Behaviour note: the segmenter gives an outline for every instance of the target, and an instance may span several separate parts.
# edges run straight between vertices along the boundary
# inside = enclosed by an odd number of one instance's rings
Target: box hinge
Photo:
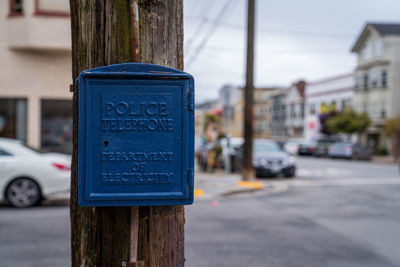
[[[192,188],[193,188],[194,176],[193,168],[189,168],[187,171],[188,186]]]
[[[194,96],[192,91],[188,91],[188,109],[189,111],[193,111],[194,109]]]

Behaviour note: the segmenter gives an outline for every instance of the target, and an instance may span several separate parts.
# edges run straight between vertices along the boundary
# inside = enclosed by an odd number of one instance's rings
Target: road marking
[[[239,187],[253,189],[262,189],[264,188],[264,184],[260,182],[250,181],[238,181],[237,184]]]
[[[341,177],[345,176],[350,177],[354,175],[354,172],[351,170],[341,169],[335,168],[331,168],[326,168],[320,169],[316,168],[311,170],[309,169],[299,169],[298,172],[298,176],[307,177],[313,176],[314,177],[325,177],[329,176],[334,177]]]
[[[196,197],[200,197],[204,196],[204,190],[195,188],[194,191],[194,196]]]

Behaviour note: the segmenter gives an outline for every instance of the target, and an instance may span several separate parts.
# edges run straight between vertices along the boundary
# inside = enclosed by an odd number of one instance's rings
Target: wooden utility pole
[[[254,76],[254,34],[255,12],[255,0],[248,0],[247,44],[247,53],[246,76],[246,83],[244,95],[244,130],[244,148],[243,153],[242,172],[242,176],[243,180],[249,180],[253,179],[254,175],[253,165],[252,161],[253,151],[253,117],[254,95],[254,86],[253,82]]]
[[[181,0],[70,0],[72,39],[73,83],[82,70],[118,63],[131,62],[138,58],[142,62],[158,64],[183,70],[183,4]],[[76,116],[79,111],[74,104],[74,148],[72,164],[70,218],[71,216],[71,237],[72,267],[79,267],[99,266],[106,267],[118,266],[175,267],[184,265],[183,246],[184,206],[150,207],[131,208],[127,207],[78,207],[76,190],[77,182],[76,168],[77,164],[77,127]],[[138,233],[137,245],[131,241],[132,233]],[[131,263],[130,259],[137,259],[137,263]],[[136,247],[137,253],[129,251]]]

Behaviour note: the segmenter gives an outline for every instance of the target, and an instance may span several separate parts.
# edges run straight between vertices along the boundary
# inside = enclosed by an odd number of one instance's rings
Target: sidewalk
[[[252,181],[241,181],[241,176],[238,174],[227,174],[219,170],[212,173],[198,172],[200,171],[195,172],[195,190],[194,194],[196,199],[213,199],[226,196],[242,193],[246,193],[258,191],[263,190],[267,190],[272,192],[276,192],[281,191],[282,188],[279,188],[275,185],[271,183],[266,182],[262,182],[258,180]]]
[[[373,161],[374,163],[389,164],[393,164],[395,165],[400,163],[396,161],[395,161],[393,157],[391,156],[375,156],[373,157]]]

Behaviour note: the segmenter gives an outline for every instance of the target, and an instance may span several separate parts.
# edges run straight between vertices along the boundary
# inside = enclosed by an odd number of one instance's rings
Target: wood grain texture
[[[182,0],[138,0],[139,14],[140,62],[142,62],[162,65],[183,70],[183,5]],[[139,244],[138,259],[145,262],[145,266],[153,267],[160,266],[171,267],[184,266],[184,224],[185,222],[183,206],[172,206],[170,207],[141,207],[140,211],[139,232]]]
[[[133,58],[133,39],[135,32],[132,26],[132,18],[131,1],[137,1],[139,9],[139,20],[140,58],[141,62],[152,63],[182,69],[183,65],[183,7],[182,0],[170,0],[166,1],[156,0],[70,0],[72,37],[73,81],[77,78],[80,72],[86,69],[117,63],[131,62]],[[73,267],[92,266],[104,267],[121,266],[129,263],[130,215],[130,207],[79,207],[77,203],[76,187],[77,183],[76,169],[77,163],[77,128],[76,115],[79,111],[74,105],[74,147],[72,164],[70,217],[71,221],[71,254]],[[139,207],[139,230],[138,259],[141,266],[150,266],[175,267],[184,265],[183,244],[184,210],[183,206],[174,206],[170,207]],[[75,86],[77,94],[79,89]]]

